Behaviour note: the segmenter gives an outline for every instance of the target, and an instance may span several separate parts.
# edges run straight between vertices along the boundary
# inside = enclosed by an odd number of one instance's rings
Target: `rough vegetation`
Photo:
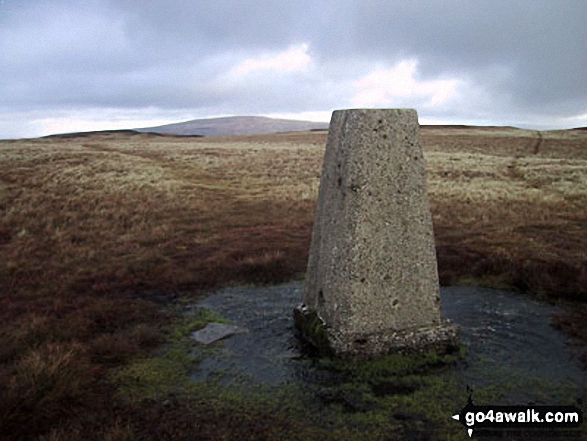
[[[149,363],[139,364],[165,341],[182,345],[177,329],[178,313],[168,308],[169,302],[200,295],[204,290],[232,283],[271,283],[287,280],[305,272],[326,132],[305,133],[207,139],[159,137],[110,133],[79,137],[0,141],[0,387],[0,438],[12,439],[243,439],[278,439],[288,432],[305,439],[352,437],[352,432],[339,433],[327,425],[307,426],[253,400],[244,406],[242,397],[201,390],[185,399],[172,394],[130,399],[120,392],[129,380],[121,372],[149,375]],[[585,339],[587,283],[587,135],[582,131],[539,132],[511,129],[422,129],[441,280],[443,284],[474,283],[511,287],[570,302],[574,312],[558,317],[556,324],[576,337]],[[172,377],[193,362],[175,354],[165,366]],[[327,394],[344,397],[344,390]]]

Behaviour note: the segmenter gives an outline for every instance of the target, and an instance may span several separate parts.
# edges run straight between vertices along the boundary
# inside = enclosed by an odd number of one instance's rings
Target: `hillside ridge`
[[[309,121],[271,118],[262,116],[233,116],[215,118],[197,119],[176,123],[158,126],[134,129],[139,132],[147,132],[177,135],[225,136],[238,135],[247,135],[269,133],[288,132],[307,131],[321,129],[328,129],[329,123],[325,122],[322,123]]]

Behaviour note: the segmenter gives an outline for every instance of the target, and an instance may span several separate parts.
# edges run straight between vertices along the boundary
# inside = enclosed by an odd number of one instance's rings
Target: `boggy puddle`
[[[527,296],[506,291],[474,287],[447,287],[441,289],[443,315],[461,326],[461,341],[465,350],[459,359],[435,372],[434,376],[455,386],[462,398],[468,386],[472,388],[476,404],[572,404],[586,397],[587,374],[567,343],[567,336],[549,325],[552,314],[560,312],[558,308]],[[245,330],[210,345],[196,345],[195,355],[201,360],[190,378],[196,382],[212,381],[229,387],[268,387],[288,385],[310,392],[323,404],[336,404],[349,411],[367,411],[376,404],[377,397],[388,395],[409,395],[424,386],[413,370],[394,367],[389,377],[375,375],[372,379],[354,367],[341,368],[336,362],[314,358],[307,354],[294,336],[292,309],[302,300],[303,286],[299,281],[273,286],[228,288],[213,293],[203,300],[190,306],[188,315],[203,309],[211,310]],[[435,365],[433,358],[419,362],[422,370]],[[365,386],[373,400],[365,400]],[[458,409],[446,409],[447,414]],[[479,402],[483,399],[492,401],[488,403]]]

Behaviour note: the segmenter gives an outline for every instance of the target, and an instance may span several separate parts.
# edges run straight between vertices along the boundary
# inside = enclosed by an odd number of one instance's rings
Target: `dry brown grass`
[[[95,439],[129,439],[132,435],[127,424],[113,411],[108,386],[102,382],[104,369],[122,364],[156,346],[160,339],[158,325],[163,319],[157,302],[234,282],[278,282],[305,271],[326,132],[203,139],[104,134],[80,138],[0,141],[0,373],[7,381],[0,383],[0,430],[16,439],[43,435],[48,439],[72,439],[99,423]],[[502,284],[560,297],[587,299],[587,134],[572,132],[538,132],[509,129],[492,130],[427,128],[422,130],[441,277],[444,284],[472,278],[496,285]],[[560,327],[573,327],[563,320]]]
[[[313,160],[319,166],[319,148],[304,146],[281,147],[264,144],[222,143],[194,143],[193,140],[109,135],[98,135],[87,138],[37,140],[0,142],[0,374],[9,381],[0,383],[0,401],[6,411],[0,412],[0,434],[25,439],[45,433],[55,439],[73,439],[94,423],[83,415],[96,413],[110,422],[95,433],[98,440],[127,429],[120,426],[110,408],[108,387],[103,383],[104,368],[120,365],[154,347],[161,338],[157,325],[163,318],[155,302],[232,282],[271,282],[289,279],[304,268],[312,222],[313,199],[319,171],[305,168]],[[66,394],[71,372],[79,373],[85,380],[83,389],[96,392],[74,399]],[[52,361],[50,349],[56,345],[63,348],[76,347],[76,352],[63,352],[64,361]],[[35,385],[42,383],[44,392],[35,391]],[[72,382],[70,393],[80,389]],[[69,368],[53,370],[52,365]],[[73,427],[68,433],[62,424]]]
[[[471,276],[481,278],[491,284],[502,284],[556,297],[587,298],[587,261],[584,250],[587,245],[585,230],[587,223],[587,138],[571,132],[538,132],[514,129],[481,133],[474,130],[442,130],[427,129],[422,135],[429,167],[429,186],[441,277],[446,284]]]

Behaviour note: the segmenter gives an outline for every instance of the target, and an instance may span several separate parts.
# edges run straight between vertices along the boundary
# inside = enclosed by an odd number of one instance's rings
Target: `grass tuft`
[[[76,345],[48,344],[38,348],[30,350],[17,361],[0,395],[3,404],[0,416],[0,426],[5,433],[10,433],[24,435],[36,432],[42,433],[53,426],[54,422],[68,420],[83,410],[84,404],[91,400],[94,378],[91,367],[80,353],[81,348]]]

